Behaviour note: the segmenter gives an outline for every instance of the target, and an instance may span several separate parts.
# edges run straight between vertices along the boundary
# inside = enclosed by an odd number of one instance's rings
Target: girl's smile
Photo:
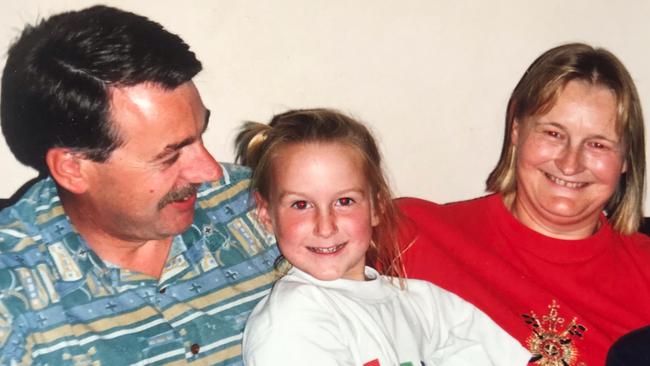
[[[371,197],[370,186],[365,176],[362,161],[357,150],[341,143],[311,142],[307,143],[294,143],[280,149],[272,162],[272,185],[268,203],[257,193],[258,217],[275,233],[281,253],[292,265],[320,280],[333,280],[341,278],[357,280],[364,280],[365,255],[371,241],[373,229],[377,222]]]

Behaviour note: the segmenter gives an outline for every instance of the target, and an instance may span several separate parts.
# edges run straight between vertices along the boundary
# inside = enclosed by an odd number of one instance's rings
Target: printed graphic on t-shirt
[[[372,360],[363,364],[363,366],[382,366],[378,359],[373,359],[375,360]],[[415,366],[417,365],[413,363],[409,361],[410,362],[400,363],[399,366]],[[418,366],[426,366],[426,364],[422,361],[420,361]]]
[[[549,313],[540,318],[532,311],[528,314],[523,314],[522,316],[533,332],[527,339],[528,350],[532,353],[532,357],[529,362],[535,365],[544,366],[579,366],[586,365],[582,362],[578,363],[579,353],[574,341],[583,337],[583,333],[588,329],[577,322],[577,317],[574,317],[568,325],[564,327],[565,319],[559,316],[558,310],[560,307],[554,299],[549,307]]]

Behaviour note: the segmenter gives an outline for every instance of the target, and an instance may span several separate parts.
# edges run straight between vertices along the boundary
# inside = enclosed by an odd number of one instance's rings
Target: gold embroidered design
[[[541,319],[532,311],[528,314],[523,314],[522,316],[531,329],[532,333],[527,340],[527,345],[532,357],[529,362],[542,366],[575,366],[579,353],[573,341],[583,336],[583,334],[587,329],[582,325],[577,323],[577,319],[575,316],[566,327],[562,327],[566,319],[558,315],[559,306],[554,299],[551,305],[548,306],[550,310],[548,315],[543,315]]]

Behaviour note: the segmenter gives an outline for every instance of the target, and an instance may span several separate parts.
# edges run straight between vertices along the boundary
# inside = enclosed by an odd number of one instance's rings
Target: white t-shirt
[[[375,366],[490,365],[526,365],[531,356],[523,347],[477,308],[453,294],[424,281],[407,279],[407,290],[401,290],[397,279],[381,276],[372,268],[366,267],[365,271],[368,281],[357,281],[342,279],[331,281],[320,281],[294,267],[274,285],[272,292],[255,307],[246,326],[243,343],[244,363],[251,366],[286,365],[328,366],[333,365]]]

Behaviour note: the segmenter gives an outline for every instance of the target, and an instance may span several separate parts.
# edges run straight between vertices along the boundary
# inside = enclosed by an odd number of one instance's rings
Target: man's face
[[[169,91],[155,84],[147,83],[111,89],[110,118],[124,144],[113,151],[108,160],[102,163],[90,163],[86,170],[88,189],[83,196],[86,220],[91,227],[85,229],[97,230],[116,238],[132,241],[163,239],[183,232],[193,221],[197,185],[207,181],[220,179],[222,173],[221,168],[203,146],[202,135],[207,126],[209,113],[203,105],[199,93],[192,82],[188,82]]]

